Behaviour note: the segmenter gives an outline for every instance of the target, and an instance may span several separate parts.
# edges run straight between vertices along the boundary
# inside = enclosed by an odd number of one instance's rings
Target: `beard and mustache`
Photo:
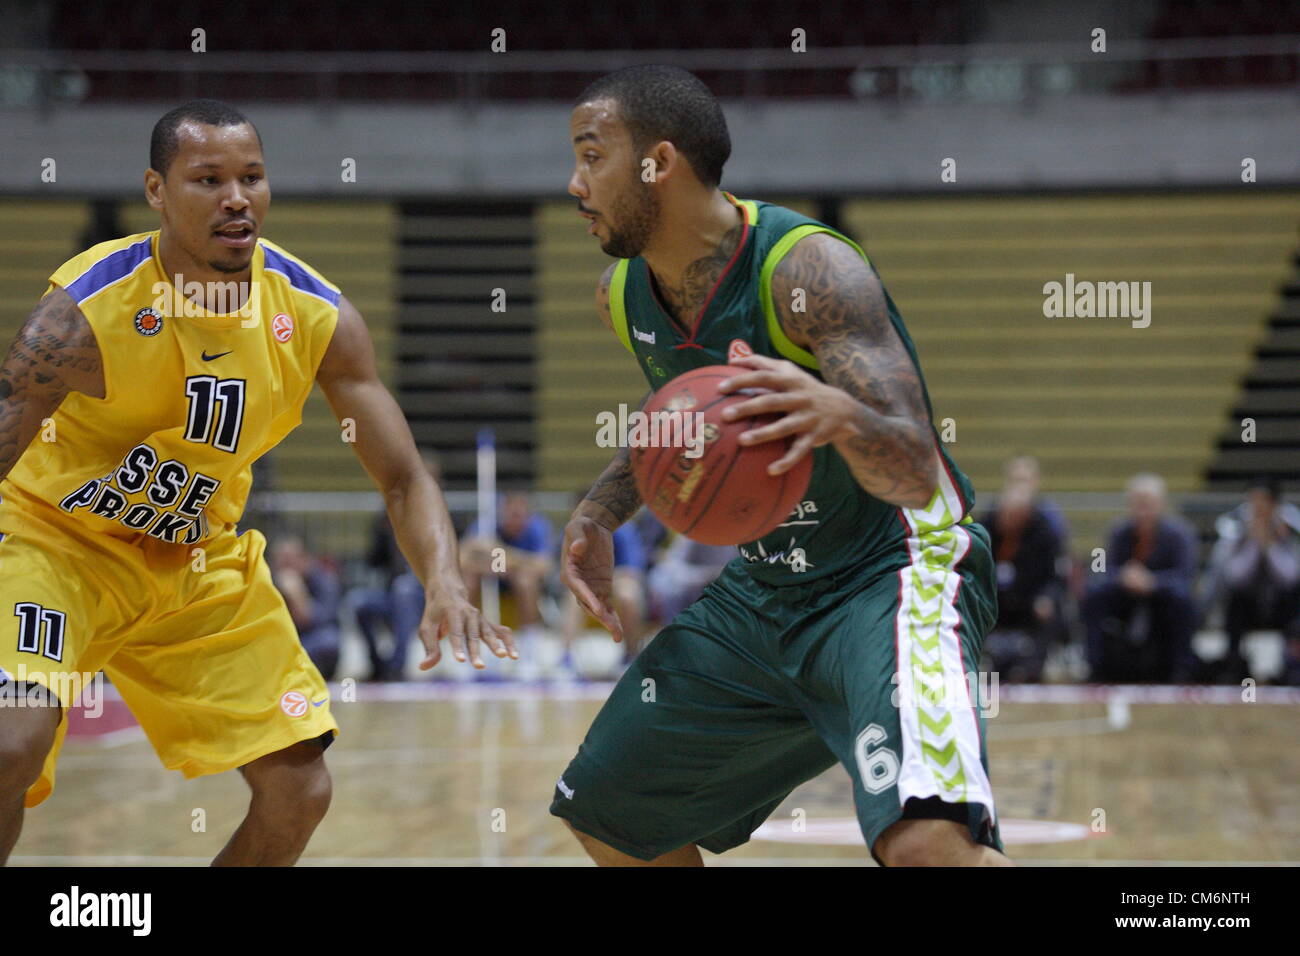
[[[658,225],[660,214],[660,204],[658,194],[634,171],[631,180],[631,188],[613,203],[610,217],[604,217],[609,233],[608,239],[601,240],[601,250],[611,257],[627,259],[634,258],[642,253]],[[617,229],[613,224],[613,219],[618,222]]]

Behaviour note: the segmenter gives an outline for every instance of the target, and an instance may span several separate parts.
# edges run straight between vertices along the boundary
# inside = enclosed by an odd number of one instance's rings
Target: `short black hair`
[[[628,67],[606,75],[591,83],[576,101],[577,105],[608,97],[617,103],[619,116],[629,129],[635,147],[641,149],[653,142],[669,140],[688,161],[697,178],[707,187],[720,184],[723,167],[731,153],[731,141],[721,106],[705,84],[688,71],[673,66],[649,65]]]
[[[170,110],[154,126],[150,143],[150,167],[165,177],[168,169],[179,150],[177,130],[184,122],[191,121],[219,127],[227,127],[248,124],[253,130],[261,144],[260,134],[247,117],[237,109],[225,103],[210,99],[196,99]]]

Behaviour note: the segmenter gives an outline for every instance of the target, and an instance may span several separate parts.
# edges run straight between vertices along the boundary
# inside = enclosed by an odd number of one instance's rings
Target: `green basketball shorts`
[[[942,817],[964,823],[977,843],[1002,849],[989,779],[977,671],[983,639],[996,619],[996,583],[986,530],[975,522],[913,533],[903,567],[848,572],[798,586],[772,587],[752,581],[739,560],[732,562],[706,591],[657,635],[619,681],[556,786],[550,813],[621,852],[646,861],[693,843],[718,854],[741,844],[800,785],[839,762],[852,779],[857,820],[869,849],[888,826],[905,816]]]

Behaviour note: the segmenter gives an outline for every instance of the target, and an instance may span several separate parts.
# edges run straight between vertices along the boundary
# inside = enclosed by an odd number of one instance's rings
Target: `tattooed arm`
[[[561,578],[582,605],[609,630],[615,641],[622,640],[622,624],[612,606],[613,546],[612,533],[635,513],[642,504],[631,467],[629,449],[621,448],[575,510],[566,527],[561,555]],[[609,288],[615,266],[610,266],[602,276],[596,291],[597,312],[606,327],[614,331],[609,308]],[[653,392],[641,401],[642,408]]]
[[[875,274],[851,246],[823,232],[800,239],[772,274],[772,299],[783,327],[793,343],[815,354],[825,385],[791,362],[755,356],[737,362],[752,369],[724,383],[724,390],[760,386],[774,391],[729,409],[725,417],[734,418],[764,412],[786,412],[779,421],[746,434],[744,445],[794,435],[792,450],[773,466],[773,473],[782,473],[814,447],[833,442],[862,488],[877,498],[902,507],[926,507],[936,489],[938,461],[933,434],[916,368],[891,322],[883,289]],[[791,309],[798,290],[803,290],[804,311]]]
[[[69,392],[77,391],[102,399],[105,387],[98,345],[89,324],[70,295],[61,288],[55,288],[40,301],[16,336],[0,371],[0,478],[7,476],[49,416],[55,411]]]
[[[574,513],[574,519],[580,516],[589,517],[612,532],[635,513],[642,504],[636,488],[631,468],[629,449],[623,448],[618,451],[609,465],[596,481]],[[596,291],[596,310],[604,325],[613,333],[613,325],[609,305],[609,289],[617,263],[607,268],[599,281]],[[654,392],[650,392],[641,401],[642,408]]]

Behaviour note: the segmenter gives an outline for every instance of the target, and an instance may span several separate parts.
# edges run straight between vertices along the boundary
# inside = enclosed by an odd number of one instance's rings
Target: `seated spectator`
[[[986,637],[985,650],[993,669],[1009,681],[1036,682],[1040,680],[1049,645],[1059,626],[1056,569],[1061,543],[1050,521],[1034,501],[1034,489],[1031,483],[1018,478],[1012,478],[983,522],[989,532],[996,564],[998,587],[998,618],[994,630]]]
[[[466,584],[472,598],[480,594],[483,575],[495,575],[515,598],[518,618],[517,625],[520,641],[532,645],[528,650],[520,646],[521,666],[525,656],[531,654],[535,663],[540,621],[540,600],[544,583],[553,565],[555,545],[551,524],[543,515],[533,512],[528,494],[520,492],[506,494],[500,506],[495,537],[481,535],[477,519],[470,524],[461,543],[461,562]]]
[[[371,546],[365,563],[382,577],[379,587],[359,588],[349,596],[361,635],[366,644],[371,667],[371,678],[380,681],[395,681],[403,678],[410,641],[416,636],[424,608],[424,592],[419,580],[411,570],[397,543],[386,509],[376,515],[372,528]],[[435,453],[427,449],[421,452],[421,457],[434,483],[441,484],[440,463]],[[382,647],[383,630],[388,631],[389,641],[387,648]]]
[[[700,596],[706,586],[716,578],[727,563],[736,557],[736,549],[731,546],[714,546],[698,543],[680,534],[669,545],[649,573],[647,582],[651,605],[655,618],[664,625]]]
[[[1250,485],[1245,502],[1216,521],[1218,538],[1207,566],[1207,605],[1223,602],[1228,651],[1217,678],[1222,681],[1236,684],[1248,676],[1248,668],[1239,648],[1244,634],[1253,630],[1275,630],[1290,635],[1300,604],[1300,509],[1280,501],[1280,486],[1275,480],[1261,480]]]
[[[299,537],[289,535],[278,538],[271,547],[270,564],[274,584],[283,596],[304,648],[326,681],[334,679],[340,650],[339,608],[341,592],[340,578],[336,570],[326,563],[310,557]]]
[[[611,593],[614,610],[623,627],[625,660],[631,661],[639,651],[644,626],[646,605],[645,578],[648,561],[648,553],[641,536],[638,523],[635,518],[621,525],[613,532],[614,564]],[[563,675],[572,676],[574,672],[571,651],[572,644],[582,627],[586,614],[574,595],[566,587],[564,601],[564,654],[559,668]],[[585,496],[585,491],[578,496],[578,502]]]
[[[1004,487],[1021,486],[1028,490],[1035,510],[1045,518],[1056,538],[1063,553],[1069,540],[1069,528],[1063,513],[1057,505],[1049,499],[1042,497],[1040,492],[1041,478],[1039,463],[1035,457],[1023,455],[1008,460],[1004,470],[1005,480]]]
[[[1083,607],[1088,656],[1094,682],[1162,681],[1189,681],[1194,672],[1190,643],[1197,615],[1192,592],[1197,562],[1197,542],[1193,532],[1183,519],[1168,513],[1164,481],[1154,474],[1138,474],[1127,485],[1128,518],[1113,530],[1105,554],[1105,570],[1093,576]]]

